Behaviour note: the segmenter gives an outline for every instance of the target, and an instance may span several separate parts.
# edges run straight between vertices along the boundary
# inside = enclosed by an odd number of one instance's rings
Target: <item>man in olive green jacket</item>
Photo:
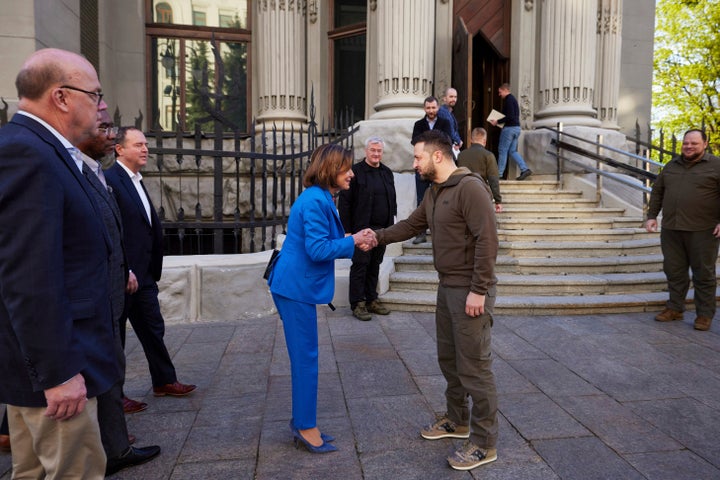
[[[498,239],[493,204],[489,188],[485,182],[465,168],[457,168],[454,164],[451,141],[443,132],[432,130],[419,135],[414,144],[414,168],[424,179],[432,181],[417,209],[407,219],[375,232],[380,245],[410,239],[427,228],[431,229],[434,264],[439,275],[436,314],[438,361],[447,383],[446,393],[447,413],[422,429],[421,434],[425,439],[456,438],[469,439],[448,460],[451,467],[458,470],[469,470],[497,459],[496,445],[498,433],[496,388],[491,366],[490,340],[496,291],[495,266],[498,248]],[[467,395],[472,398],[472,411],[468,409]]]
[[[720,240],[720,159],[706,152],[708,143],[706,134],[702,130],[692,129],[685,133],[682,146],[682,154],[668,162],[658,176],[653,186],[646,224],[647,231],[656,232],[658,227],[657,216],[662,208],[663,214],[661,237],[661,246],[664,258],[663,268],[668,281],[669,297],[664,310],[655,317],[656,321],[665,322],[682,319],[690,280],[687,270],[692,269],[696,315],[694,328],[698,330],[709,330],[716,311],[716,265]]]

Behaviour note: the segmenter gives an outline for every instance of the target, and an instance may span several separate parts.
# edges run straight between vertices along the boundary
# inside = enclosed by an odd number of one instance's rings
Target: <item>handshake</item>
[[[370,250],[378,245],[377,237],[374,231],[370,228],[366,228],[352,235],[354,242],[355,246],[365,252]]]

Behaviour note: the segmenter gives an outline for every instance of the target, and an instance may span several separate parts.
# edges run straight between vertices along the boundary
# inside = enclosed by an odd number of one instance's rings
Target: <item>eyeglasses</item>
[[[76,87],[65,85],[63,85],[58,88],[63,88],[77,91],[93,96],[97,97],[97,105],[98,107],[101,103],[104,95],[104,93],[100,92],[96,92],[84,90]]]
[[[117,135],[119,131],[119,127],[113,127],[102,126],[98,127],[98,129],[101,133],[105,133],[108,138],[112,135]]]

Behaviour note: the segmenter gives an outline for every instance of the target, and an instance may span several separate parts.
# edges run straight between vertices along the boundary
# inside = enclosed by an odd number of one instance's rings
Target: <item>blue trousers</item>
[[[283,322],[285,338],[291,365],[292,395],[292,414],[294,426],[300,430],[309,429],[317,426],[318,357],[318,334],[316,305],[300,302],[272,293],[273,300]]]
[[[506,126],[501,130],[498,147],[498,164],[499,176],[502,178],[507,165],[508,155],[513,159],[520,169],[521,172],[527,170],[528,168],[522,157],[517,150],[519,137],[522,129],[518,126]]]

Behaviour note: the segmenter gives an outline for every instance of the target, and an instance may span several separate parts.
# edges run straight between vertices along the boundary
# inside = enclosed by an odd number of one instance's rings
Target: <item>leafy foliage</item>
[[[709,138],[711,148],[717,154],[720,149],[720,0],[658,0],[656,6],[656,30],[655,37],[653,103],[655,124],[669,134],[680,136],[689,128],[705,128]]]

